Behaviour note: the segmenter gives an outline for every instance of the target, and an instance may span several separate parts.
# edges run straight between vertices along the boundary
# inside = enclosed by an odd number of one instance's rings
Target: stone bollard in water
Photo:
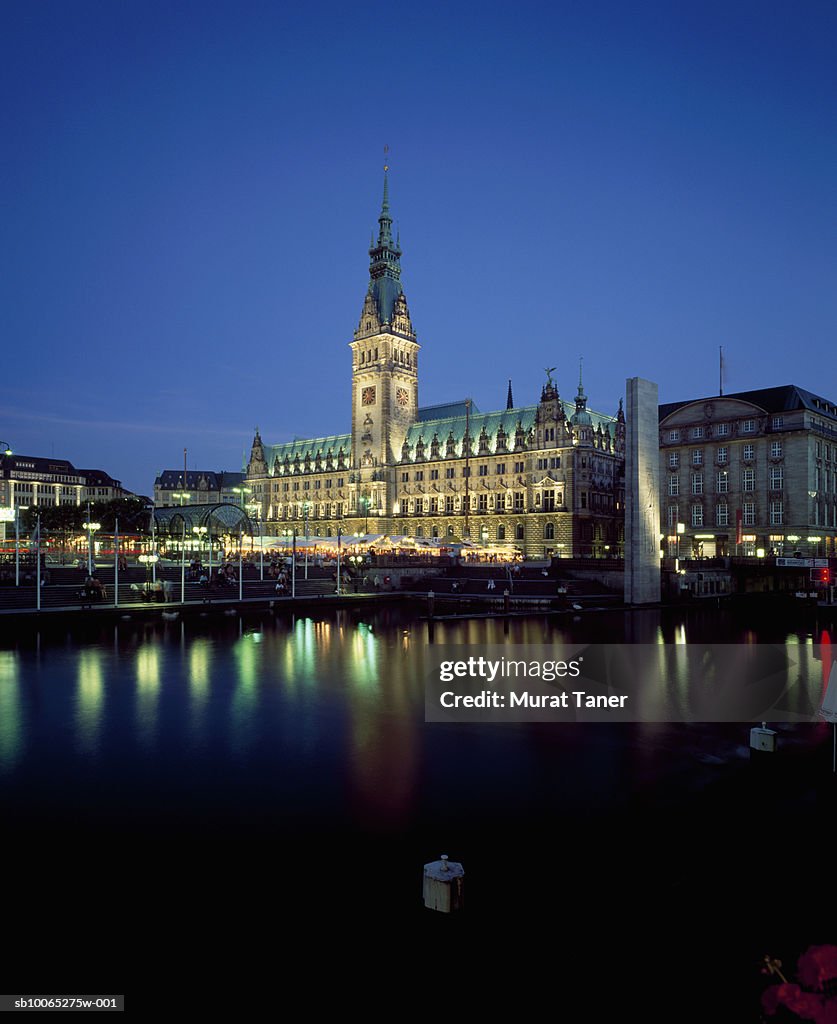
[[[464,905],[464,869],[461,863],[449,861],[448,856],[443,854],[440,860],[424,865],[423,896],[425,907],[447,913],[462,909]]]

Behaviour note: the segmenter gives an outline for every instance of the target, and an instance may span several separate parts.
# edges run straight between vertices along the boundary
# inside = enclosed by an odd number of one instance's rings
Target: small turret
[[[248,478],[267,476],[268,471],[263,444],[260,435],[258,427],[256,427],[250,455],[246,468],[246,473]]]

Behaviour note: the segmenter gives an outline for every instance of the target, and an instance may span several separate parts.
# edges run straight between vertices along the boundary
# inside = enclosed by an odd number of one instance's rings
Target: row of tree
[[[150,531],[150,514],[146,501],[136,496],[90,503],[90,522],[99,523],[101,533],[114,533],[117,518],[120,533],[146,533]],[[32,506],[22,511],[20,519],[21,532],[30,534],[34,531],[39,516],[42,535],[69,537],[84,531],[84,524],[88,522],[88,505],[62,504],[54,506]]]

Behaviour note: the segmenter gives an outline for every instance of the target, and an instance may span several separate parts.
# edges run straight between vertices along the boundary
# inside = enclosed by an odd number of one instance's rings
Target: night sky
[[[22,454],[64,457],[82,467],[103,468],[137,491],[150,494],[156,472],[180,466],[187,446],[190,468],[237,469],[257,424],[267,442],[349,430],[350,342],[368,281],[368,245],[380,207],[384,144],[390,145],[392,211],[401,235],[404,286],[421,350],[421,404],[473,396],[481,410],[503,407],[510,376],[517,404],[536,402],[546,366],[554,366],[561,395],[574,396],[581,354],[591,407],[614,414],[628,375],[657,380],[662,402],[717,392],[719,344],[727,354],[727,391],[795,382],[837,400],[834,339],[837,314],[837,7],[832,3],[421,3],[26,2],[7,0],[0,30],[0,114],[3,139],[0,292],[0,438]]]

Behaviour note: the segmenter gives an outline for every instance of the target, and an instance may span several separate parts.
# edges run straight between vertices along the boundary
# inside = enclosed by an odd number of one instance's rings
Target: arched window
[[[547,523],[544,527],[544,540],[554,540],[555,534],[555,529],[553,523]]]
[[[524,540],[524,528],[523,524],[517,524],[515,527],[515,540]]]

